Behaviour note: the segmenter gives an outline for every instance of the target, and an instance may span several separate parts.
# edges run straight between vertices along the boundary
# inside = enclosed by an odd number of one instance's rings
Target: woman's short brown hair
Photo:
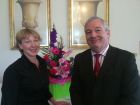
[[[41,37],[40,37],[39,33],[32,29],[30,29],[24,28],[26,29],[22,29],[16,33],[16,41],[15,48],[18,49],[22,54],[22,50],[19,48],[19,44],[21,44],[23,39],[24,39],[29,36],[32,35],[41,41]]]

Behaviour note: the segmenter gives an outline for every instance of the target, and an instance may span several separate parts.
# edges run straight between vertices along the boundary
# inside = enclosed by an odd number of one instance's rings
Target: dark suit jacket
[[[95,77],[95,75],[93,71],[91,50],[90,49],[82,53],[78,54],[75,58],[71,84],[70,89],[70,93],[72,104],[73,105],[140,105],[140,81],[136,64],[135,58],[133,54],[127,51],[126,51],[110,46],[105,57],[98,77]]]

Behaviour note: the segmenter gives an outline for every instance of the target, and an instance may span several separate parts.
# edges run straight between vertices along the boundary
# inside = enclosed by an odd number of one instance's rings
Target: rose
[[[52,67],[56,67],[57,65],[57,61],[56,63],[53,59],[52,61],[51,59],[50,64]]]
[[[54,47],[53,47],[50,49],[53,54],[58,55],[59,55],[60,51],[58,48]]]
[[[43,57],[45,61],[48,61],[49,60],[49,56],[47,54]]]
[[[52,75],[56,75],[57,74],[57,70],[53,68],[51,70],[50,68],[50,72]]]

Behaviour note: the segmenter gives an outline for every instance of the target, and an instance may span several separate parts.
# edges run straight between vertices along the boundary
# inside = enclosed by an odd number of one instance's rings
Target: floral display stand
[[[70,98],[69,90],[70,84],[70,82],[67,82],[63,84],[50,84],[49,89],[50,87],[50,92],[52,93],[54,98],[57,100],[61,100],[62,99],[66,100]]]

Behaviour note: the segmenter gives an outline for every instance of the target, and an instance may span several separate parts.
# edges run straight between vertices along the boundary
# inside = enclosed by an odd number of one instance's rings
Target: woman
[[[1,105],[49,105],[49,101],[54,105],[65,105],[69,104],[63,101],[57,101],[53,99],[52,95],[49,90],[48,70],[46,69],[47,67],[45,66],[47,66],[45,62],[41,57],[37,55],[40,49],[40,40],[41,40],[40,36],[36,31],[29,29],[23,29],[18,32],[17,31],[16,40],[16,48],[19,49],[20,52],[22,56],[7,68],[5,72],[4,71],[2,90],[2,96]]]

